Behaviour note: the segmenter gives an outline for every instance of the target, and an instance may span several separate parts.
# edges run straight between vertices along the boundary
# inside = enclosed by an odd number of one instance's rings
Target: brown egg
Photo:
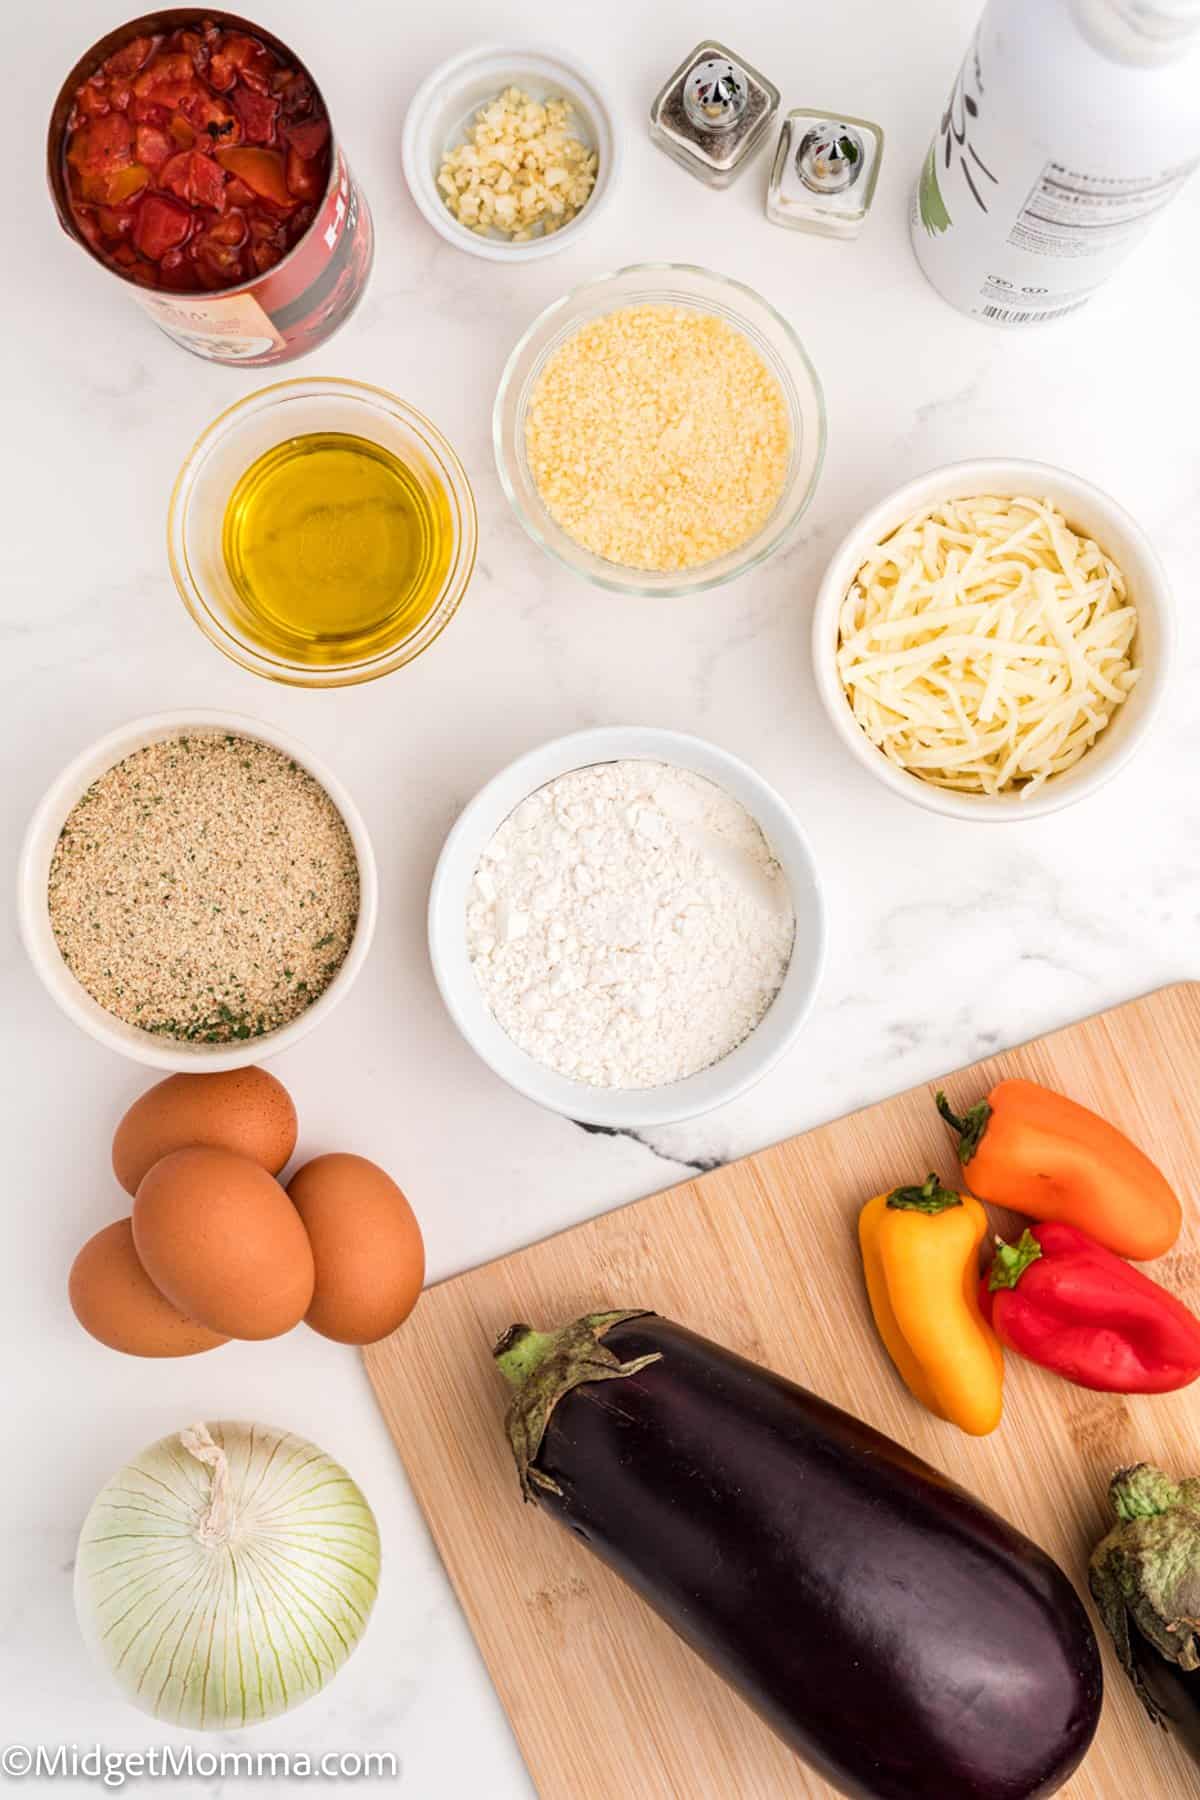
[[[117,1127],[112,1145],[112,1162],[117,1179],[130,1195],[135,1194],[142,1178],[164,1155],[195,1144],[225,1149],[248,1158],[273,1175],[283,1168],[295,1148],[298,1121],[290,1095],[277,1079],[262,1069],[252,1067],[222,1072],[172,1075],[148,1090],[129,1108]]]
[[[98,1231],[79,1251],[69,1275],[69,1298],[78,1321],[92,1336],[113,1349],[144,1357],[178,1357],[210,1350],[228,1341],[226,1337],[184,1316],[156,1288],[144,1270],[135,1250],[130,1219],[124,1218]]]
[[[316,1286],[305,1320],[319,1333],[343,1343],[366,1344],[385,1337],[403,1321],[415,1306],[424,1280],[424,1247],[419,1225],[403,1192],[381,1168],[354,1154],[327,1154],[302,1165],[288,1185],[288,1192],[308,1232],[316,1268]]]
[[[213,1329],[241,1339],[264,1339],[286,1332],[304,1316],[312,1297],[314,1280],[313,1254],[301,1218],[282,1187],[256,1163],[221,1149],[198,1147],[176,1151],[158,1161],[140,1182],[131,1216],[137,1253],[151,1279],[179,1309]]]

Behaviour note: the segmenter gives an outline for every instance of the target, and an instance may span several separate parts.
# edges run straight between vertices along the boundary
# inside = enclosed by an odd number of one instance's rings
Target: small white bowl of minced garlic
[[[304,1037],[347,992],[367,956],[377,915],[377,873],[371,843],[357,806],[335,776],[289,736],[264,723],[224,712],[190,711],[140,718],[107,734],[75,758],[52,783],[30,821],[19,860],[18,905],[21,936],[36,971],[61,1010],[99,1043],[142,1064],[171,1072],[216,1072],[260,1062]]]
[[[402,138],[402,163],[412,197],[427,221],[446,241],[474,255],[496,261],[533,261],[567,248],[596,217],[615,189],[621,149],[612,109],[595,77],[563,52],[548,46],[517,47],[486,45],[461,53],[433,70],[408,106]]]
[[[941,816],[972,822],[1025,821],[1057,811],[1094,792],[1126,763],[1146,737],[1164,697],[1174,638],[1173,606],[1166,574],[1145,532],[1116,501],[1081,477],[1060,468],[1020,459],[979,459],[936,469],[903,485],[871,508],[836,548],[818,588],[812,637],[816,686],[837,734],[859,763],[895,794]]]

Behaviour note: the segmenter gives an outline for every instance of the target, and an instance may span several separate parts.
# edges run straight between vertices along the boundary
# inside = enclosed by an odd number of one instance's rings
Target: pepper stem
[[[941,1186],[938,1176],[931,1172],[920,1186],[901,1187],[888,1194],[886,1205],[890,1208],[900,1210],[910,1210],[932,1215],[940,1214],[950,1208],[963,1205],[962,1196],[958,1193]]]
[[[992,1114],[992,1109],[986,1098],[972,1106],[961,1117],[952,1111],[944,1091],[938,1090],[935,1096],[935,1104],[940,1115],[959,1137],[957,1148],[960,1163],[966,1166],[977,1151]]]
[[[989,1292],[996,1292],[1002,1289],[1014,1289],[1028,1267],[1044,1255],[1042,1247],[1031,1230],[1027,1228],[1014,1246],[997,1237],[995,1256],[990,1270],[988,1284]]]

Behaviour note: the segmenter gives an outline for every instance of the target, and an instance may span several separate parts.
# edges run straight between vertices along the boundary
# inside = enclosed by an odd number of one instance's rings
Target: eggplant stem
[[[539,1332],[527,1324],[515,1322],[502,1336],[495,1347],[493,1354],[497,1366],[511,1387],[518,1390],[553,1350],[556,1342],[556,1334]]]
[[[553,1410],[566,1393],[587,1382],[627,1378],[662,1359],[659,1351],[623,1363],[600,1341],[604,1332],[620,1322],[650,1316],[645,1309],[592,1313],[548,1334],[522,1323],[511,1325],[497,1342],[493,1354],[498,1367],[514,1391],[505,1423],[517,1467],[523,1499],[535,1501],[540,1490],[560,1494],[558,1484],[534,1464]]]
[[[1157,1517],[1180,1505],[1185,1497],[1179,1483],[1155,1466],[1145,1462],[1117,1471],[1110,1482],[1108,1497],[1113,1510],[1119,1520],[1126,1522],[1136,1519]]]
[[[1154,1465],[1142,1463],[1118,1470],[1110,1481],[1108,1499],[1118,1522],[1093,1551],[1089,1566],[1089,1586],[1120,1661],[1152,1721],[1166,1727],[1175,1719],[1146,1677],[1158,1659],[1190,1676],[1200,1669],[1200,1638],[1195,1603],[1200,1557],[1200,1478],[1175,1479]]]

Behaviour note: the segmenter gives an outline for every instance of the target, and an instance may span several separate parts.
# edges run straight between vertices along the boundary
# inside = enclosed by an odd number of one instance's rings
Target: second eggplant
[[[1090,1588],[1118,1656],[1152,1722],[1172,1729],[1195,1762],[1200,1766],[1200,1477],[1175,1478],[1153,1465],[1142,1463],[1115,1472],[1107,1494],[1116,1523],[1092,1554]]]
[[[515,1391],[507,1423],[524,1495],[554,1515],[622,1576],[828,1781],[857,1800],[1044,1800],[1071,1776],[1091,1743],[1102,1703],[1099,1649],[1082,1603],[1063,1571],[1029,1539],[906,1449],[800,1387],[655,1314],[620,1312],[590,1315],[555,1333],[512,1326],[496,1347],[496,1361]]]

